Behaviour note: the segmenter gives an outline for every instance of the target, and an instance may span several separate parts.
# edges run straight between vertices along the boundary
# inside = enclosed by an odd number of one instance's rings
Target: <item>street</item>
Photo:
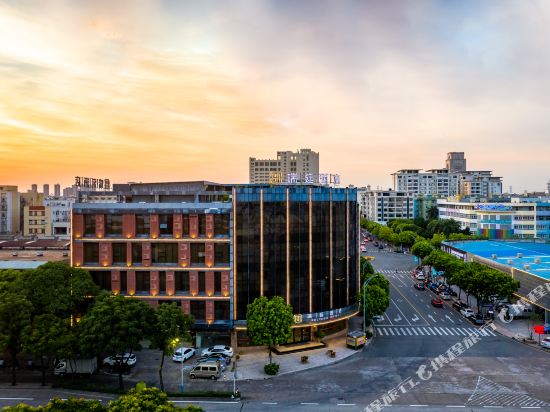
[[[460,356],[435,371],[429,379],[421,380],[417,374],[420,366],[425,365],[477,329],[450,306],[450,301],[445,302],[443,308],[435,308],[430,303],[433,292],[415,290],[410,272],[415,265],[412,255],[379,251],[368,244],[366,255],[375,256],[373,267],[388,278],[391,284],[391,299],[389,308],[381,320],[376,321],[376,336],[367,349],[335,364],[305,371],[287,374],[258,381],[241,381],[237,384],[243,395],[242,401],[217,400],[193,401],[174,400],[180,405],[191,403],[202,406],[206,411],[359,411],[410,377],[414,377],[418,384],[404,394],[400,392],[391,405],[391,411],[437,411],[457,408],[472,411],[480,411],[495,408],[505,412],[528,409],[550,411],[550,354],[501,336],[488,327],[481,335],[481,339]],[[24,401],[31,404],[43,403],[55,395],[67,397],[71,391],[42,390],[38,387],[12,389],[4,385],[0,389],[0,406],[11,405]],[[113,396],[91,395],[87,392],[84,397],[107,400]],[[212,383],[213,390],[222,382]],[[10,398],[30,398],[26,400],[5,399]]]

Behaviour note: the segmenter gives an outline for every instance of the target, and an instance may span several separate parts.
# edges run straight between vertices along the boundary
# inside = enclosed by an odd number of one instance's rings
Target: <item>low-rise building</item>
[[[18,187],[11,185],[0,186],[0,234],[5,235],[18,233],[20,229],[20,219],[19,198]]]
[[[69,239],[70,235],[70,225],[71,207],[75,200],[71,198],[67,199],[59,197],[50,197],[44,201],[44,205],[50,210],[51,232],[52,235],[61,239]]]
[[[24,211],[24,224],[23,235],[41,238],[52,236],[51,213],[51,208],[44,206],[25,206]]]

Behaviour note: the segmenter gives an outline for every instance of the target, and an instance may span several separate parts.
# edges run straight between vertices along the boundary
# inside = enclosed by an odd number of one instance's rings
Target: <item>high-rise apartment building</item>
[[[49,195],[49,184],[44,184],[43,187],[43,191],[44,197],[48,197]]]
[[[459,195],[488,197],[502,194],[502,178],[493,176],[491,171],[469,171],[463,170],[466,166],[466,160],[463,152],[452,152],[448,154],[446,162],[446,168],[442,169],[431,169],[421,173],[421,169],[404,169],[392,174],[394,190],[412,192],[418,195],[422,195],[442,197],[447,197]]]
[[[5,185],[6,186],[0,186],[0,234],[14,234],[20,231],[20,219],[19,198],[18,187]]]
[[[262,184],[270,183],[270,175],[278,173],[285,177],[289,174],[296,173],[299,175],[309,173],[307,174],[319,175],[319,153],[315,152],[310,149],[301,149],[296,152],[288,151],[281,151],[277,152],[277,159],[258,159],[251,157],[249,160],[249,183]]]
[[[31,191],[34,192],[38,192],[38,188],[37,184],[32,184],[31,187]]]
[[[61,188],[60,184],[55,184],[54,189],[54,196],[56,197],[60,197],[61,195]]]
[[[464,172],[467,170],[466,165],[466,160],[464,156],[464,152],[447,152],[446,169],[450,172]]]

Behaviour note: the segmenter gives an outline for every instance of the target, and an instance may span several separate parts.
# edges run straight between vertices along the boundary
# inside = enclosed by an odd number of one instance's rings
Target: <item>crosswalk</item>
[[[498,336],[491,330],[489,329],[478,329],[471,327],[441,327],[429,326],[423,327],[419,326],[409,327],[387,327],[377,326],[376,329],[377,333],[381,336],[467,336],[474,333],[482,337]]]
[[[394,269],[380,269],[375,271],[382,274],[388,274],[386,275],[393,274],[410,274],[411,272],[411,270],[397,270],[397,271]]]

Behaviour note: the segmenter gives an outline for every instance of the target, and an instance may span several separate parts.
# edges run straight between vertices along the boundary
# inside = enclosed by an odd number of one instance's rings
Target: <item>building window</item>
[[[175,291],[180,294],[189,292],[189,273],[187,272],[176,272],[174,276],[175,278]]]
[[[192,300],[190,303],[190,311],[192,316],[197,320],[205,320],[206,318],[206,302],[203,300]]]
[[[140,265],[142,264],[142,244],[140,243],[132,243],[132,264],[135,265],[137,264]]]
[[[136,293],[149,293],[150,291],[150,272],[148,271],[137,271],[136,274]]]
[[[198,232],[199,236],[206,236],[206,215],[204,214],[199,214],[198,217]]]
[[[121,271],[120,274],[120,292],[124,294],[125,293],[127,292],[127,272],[125,271]]]
[[[127,259],[126,252],[127,254],[127,248],[125,243],[112,243],[112,248],[113,264],[122,264],[126,265]]]
[[[161,294],[165,294],[166,292],[166,272],[162,271],[160,271],[158,277],[159,275],[159,293]]]
[[[177,264],[178,260],[178,248],[176,243],[152,243],[152,264]]]
[[[218,214],[214,215],[214,226],[215,236],[228,236],[230,232],[230,215],[228,214]]]
[[[107,236],[122,236],[122,215],[112,215],[110,214],[105,216],[105,231]]]
[[[221,280],[222,272],[214,272],[214,290],[215,294],[221,294]]]
[[[214,316],[216,320],[228,320],[230,319],[229,310],[230,305],[228,301],[216,301],[214,304],[214,309],[215,313]]]
[[[111,290],[111,272],[109,271],[91,271],[90,274],[95,284],[99,286],[101,289],[110,290]]]
[[[161,214],[163,215],[159,215],[159,221],[160,235],[163,236],[172,236],[173,234],[173,215],[171,214]]]
[[[96,216],[92,214],[85,214],[84,217],[85,228],[84,233],[85,236],[95,236],[96,230]]]
[[[195,265],[204,266],[205,262],[205,246],[204,244],[192,243],[191,246],[191,265]]]
[[[225,266],[229,265],[229,252],[230,248],[228,243],[220,243],[214,245],[215,257],[214,259],[215,265]]]
[[[99,263],[99,244],[97,243],[84,243],[84,259],[85,265],[93,265],[97,266]]]
[[[184,213],[182,220],[182,229],[183,237],[188,237],[189,235],[189,215],[185,214]]]
[[[150,219],[149,215],[137,214],[136,217],[136,235],[139,236],[149,237],[150,233]]]
[[[199,293],[204,293],[206,292],[205,283],[206,273],[204,272],[199,272],[198,275],[199,284],[198,288]]]

